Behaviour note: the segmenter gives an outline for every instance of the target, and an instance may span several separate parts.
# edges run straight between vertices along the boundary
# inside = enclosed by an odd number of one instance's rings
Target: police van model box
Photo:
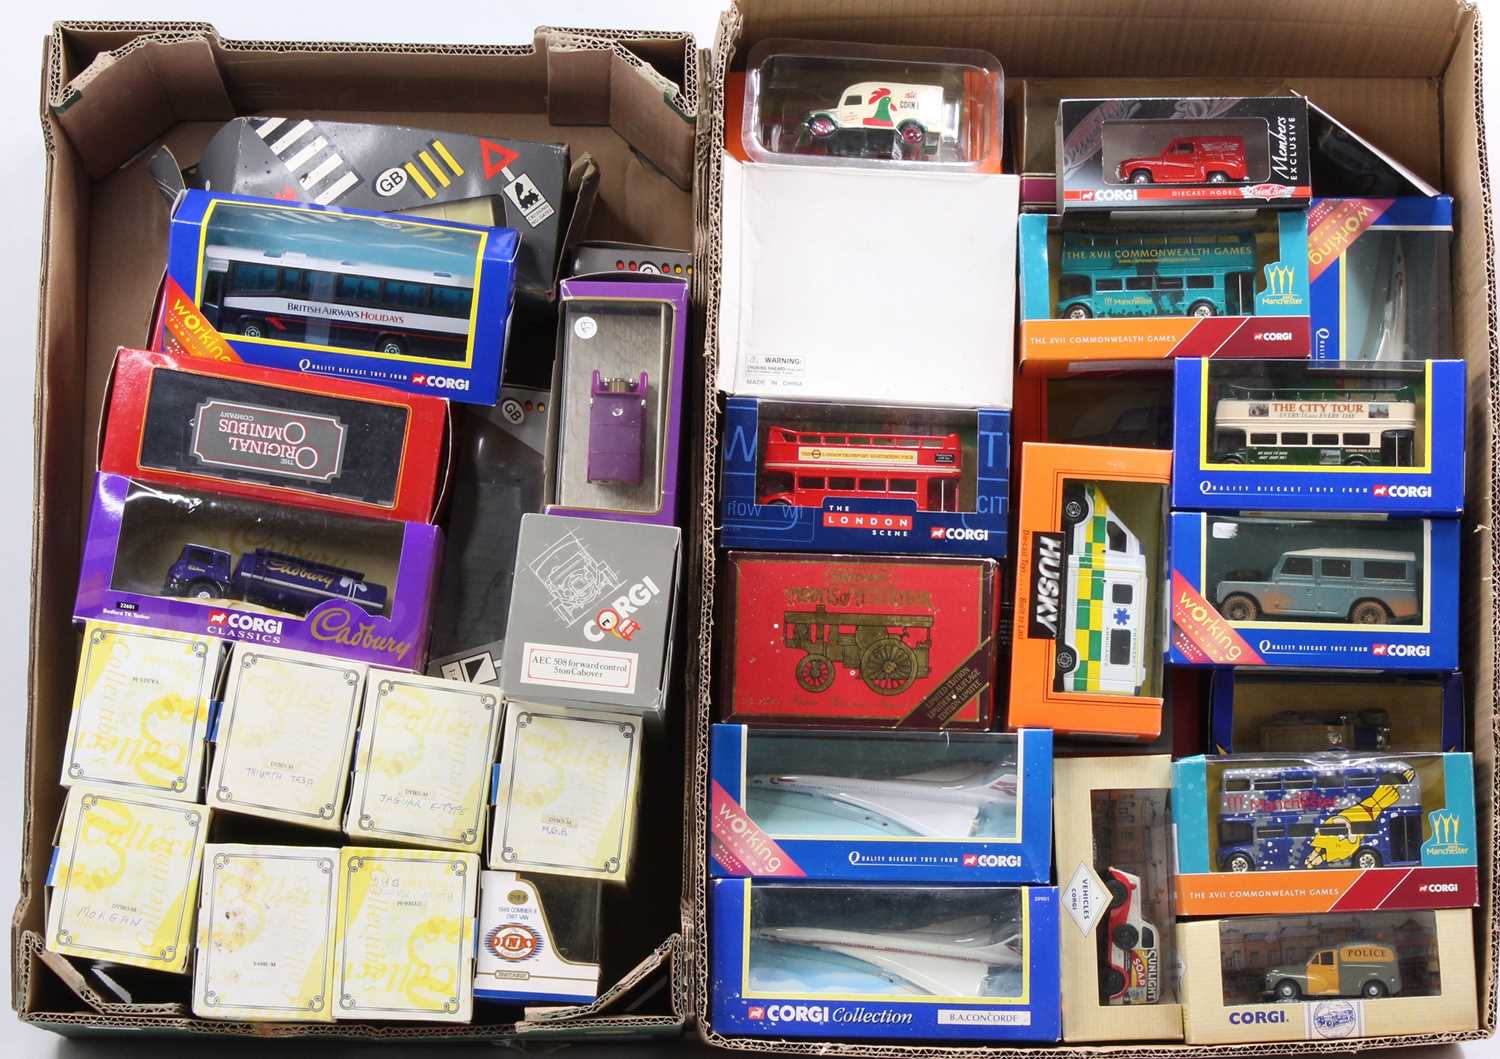
[[[676,527],[529,513],[522,519],[499,683],[506,698],[548,704],[622,708],[659,718],[666,707],[682,536]]]
[[[340,656],[402,670],[417,670],[425,663],[431,600],[440,549],[440,530],[429,524],[329,514],[283,504],[150,485],[119,475],[97,474],[74,611],[75,620],[101,619]]]
[[[831,886],[716,878],[710,882],[708,915],[710,934],[709,1024],[719,1034],[763,1037],[872,1038],[890,1040],[1057,1041],[1060,1031],[1058,890],[1045,886],[1019,887]]]
[[[1052,731],[1029,728],[1016,733],[822,732],[716,724],[710,734],[710,875],[715,876],[803,879],[848,882],[971,883],[1031,883],[1049,880],[1051,857]]]
[[[949,409],[820,403],[731,396],[725,401],[721,541],[726,547],[852,553],[864,552],[1002,557],[1006,554],[1010,449],[1010,412],[997,409]]]
[[[1171,804],[1176,845],[1176,912],[1181,915],[1232,915],[1253,912],[1320,913],[1470,907],[1478,902],[1478,888],[1473,759],[1470,755],[1394,752],[1186,758],[1173,763]]]
[[[1403,363],[1355,364],[1308,361],[1231,361],[1187,357],[1175,364],[1173,506],[1201,510],[1355,511],[1405,515],[1457,515],[1463,511],[1465,480],[1465,363],[1454,359]]]
[[[495,403],[514,301],[518,232],[508,228],[485,228],[456,222],[188,190],[179,195],[170,224],[166,281],[155,332],[157,349],[167,345],[171,322],[186,314],[200,314],[235,356],[253,364],[356,379],[477,404]]]
[[[1170,663],[1195,666],[1281,666],[1303,668],[1449,670],[1457,668],[1459,535],[1458,519],[1382,519],[1369,516],[1305,515],[1226,515],[1197,512],[1171,513]]]

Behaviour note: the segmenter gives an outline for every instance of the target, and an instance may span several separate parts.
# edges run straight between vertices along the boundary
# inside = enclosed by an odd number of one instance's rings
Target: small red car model
[[[1117,165],[1116,175],[1119,181],[1137,184],[1159,183],[1217,183],[1240,182],[1249,179],[1244,141],[1241,136],[1186,136],[1174,138],[1158,156],[1126,158]]]

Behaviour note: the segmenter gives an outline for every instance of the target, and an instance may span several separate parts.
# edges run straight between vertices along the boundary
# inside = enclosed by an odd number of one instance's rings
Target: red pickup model
[[[1236,136],[1189,136],[1174,138],[1158,156],[1123,159],[1116,167],[1119,181],[1140,184],[1157,182],[1168,183],[1222,183],[1248,180],[1244,140]]]

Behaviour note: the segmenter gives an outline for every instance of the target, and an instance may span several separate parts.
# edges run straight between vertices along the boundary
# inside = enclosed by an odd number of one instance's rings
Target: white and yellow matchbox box
[[[511,701],[507,710],[489,862],[491,868],[569,875],[623,882],[627,877],[634,837],[643,728],[639,716]]]
[[[334,993],[334,1018],[466,1022],[471,1020],[479,859],[475,854],[426,850],[346,847],[340,852]]]
[[[483,849],[489,782],[498,744],[502,703],[495,687],[372,669],[367,677],[351,797],[343,829],[352,837],[427,848],[479,852]]]
[[[239,642],[233,646],[228,663],[222,709],[216,727],[214,752],[206,800],[214,809],[265,817],[327,830],[339,831],[367,667],[360,662]]]
[[[326,847],[214,844],[205,847],[194,975],[193,1013],[202,1018],[253,1021],[331,1021],[335,915],[337,910],[339,849]]]
[[[76,786],[69,790],[48,881],[51,888],[47,919],[46,947],[57,953],[184,974],[192,944],[198,880],[210,813],[206,807],[139,795],[119,788]]]
[[[191,801],[198,800],[212,702],[216,686],[222,641],[214,637],[98,621],[86,622],[61,779],[63,786],[110,784],[148,795]]]
[[[1173,980],[1171,937],[1170,756],[1122,756],[1057,759],[1054,763],[1054,810],[1060,914],[1063,1040],[1070,1042],[1182,1039],[1182,1017]]]
[[[1175,933],[1182,962],[1181,998],[1186,1043],[1196,1045],[1299,1041],[1349,1041],[1362,1038],[1470,1031],[1478,1025],[1472,909],[1447,909],[1307,915],[1243,916],[1178,923]]]

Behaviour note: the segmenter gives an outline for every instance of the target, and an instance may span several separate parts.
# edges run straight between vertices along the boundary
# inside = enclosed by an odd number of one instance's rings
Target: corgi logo
[[[221,611],[216,611],[209,614],[208,619],[208,624],[224,624],[228,616],[227,612]]]
[[[641,627],[640,623],[632,618],[622,617],[616,610],[607,607],[599,611],[595,618],[594,623],[598,628],[621,639],[628,641]]]
[[[967,867],[990,868],[1018,868],[1022,866],[1022,857],[1018,854],[964,854],[962,863]]]
[[[599,643],[611,634],[627,640],[642,628],[640,622],[631,617],[636,612],[646,607],[662,591],[648,575],[634,584],[621,595],[599,610],[595,618],[587,622],[582,629],[588,641]]]
[[[284,624],[282,619],[264,617],[257,615],[223,611],[217,611],[209,614],[208,625],[251,633],[279,636],[284,633]]]
[[[1425,884],[1419,887],[1420,892],[1435,894],[1457,894],[1459,891],[1459,886],[1455,883],[1432,883],[1430,884]]]
[[[764,1019],[765,1015],[765,1007],[758,1005],[753,1005],[748,1008],[746,1013],[747,1019],[754,1021],[760,1021]]]
[[[931,539],[936,540],[986,542],[989,538],[989,531],[985,529],[976,529],[964,527],[933,527],[931,531]]]
[[[1230,1011],[1229,1016],[1229,1022],[1233,1025],[1276,1024],[1283,1024],[1288,1022],[1287,1012],[1284,1008],[1275,1010],[1258,1010]]]
[[[457,378],[419,373],[415,373],[410,378],[412,384],[432,388],[467,392],[470,388],[470,381],[465,378]]]
[[[1139,197],[1137,191],[1133,188],[1107,188],[1085,193],[1088,197],[1084,201],[1109,202],[1130,202],[1137,201]]]
[[[1092,190],[1084,190],[1079,193],[1079,201],[1086,202],[1094,201],[1095,197],[1095,192]]]
[[[1393,499],[1430,499],[1433,494],[1432,487],[1427,485],[1385,484],[1372,486],[1372,495],[1376,497],[1383,497]]]
[[[1431,646],[1427,644],[1374,644],[1371,650],[1372,655],[1396,658],[1431,658]]]
[[[829,1009],[823,1005],[787,1004],[770,1004],[765,1007],[765,1015],[767,1020],[773,1023],[780,1022],[800,1022],[827,1023],[829,1019]]]
[[[1254,332],[1253,337],[1256,341],[1274,342],[1288,342],[1293,340],[1293,334],[1289,331],[1276,331],[1274,332]]]
[[[978,864],[978,854],[967,853],[962,855],[962,867],[976,867]]]

